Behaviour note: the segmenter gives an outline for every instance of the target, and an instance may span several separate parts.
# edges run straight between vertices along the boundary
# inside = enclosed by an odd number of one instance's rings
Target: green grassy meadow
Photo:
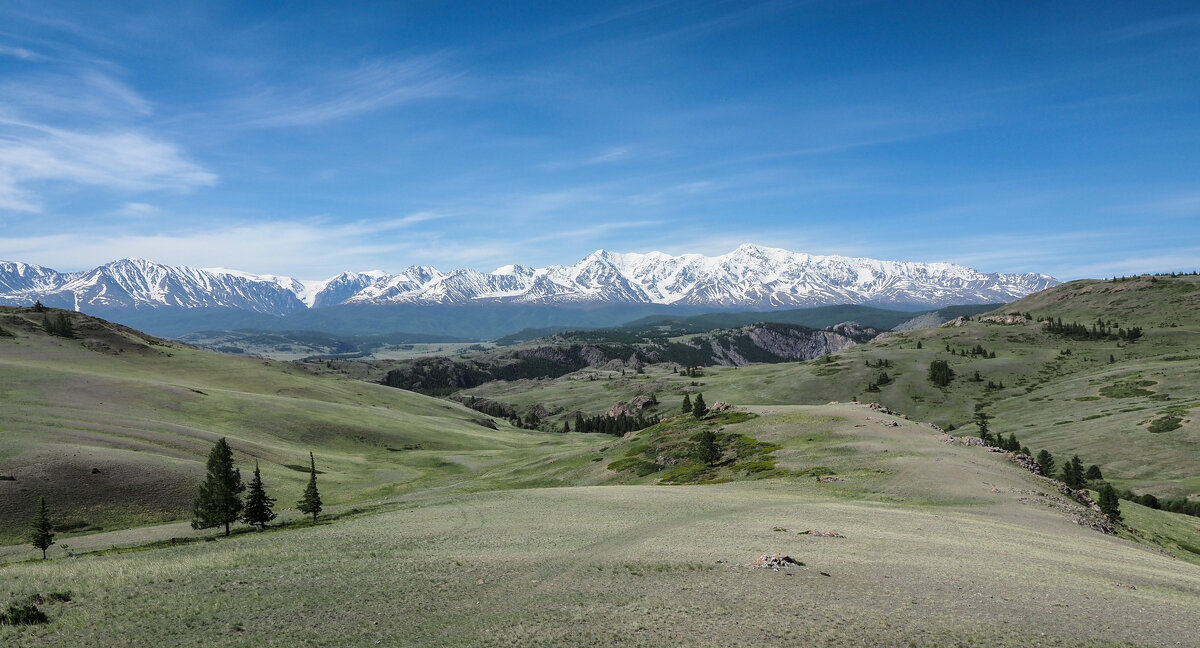
[[[0,645],[443,646],[1194,646],[1200,609],[1200,519],[1121,502],[1127,525],[1114,537],[1086,526],[1096,515],[998,453],[949,441],[929,423],[964,424],[975,402],[985,402],[999,432],[1015,431],[1029,447],[1073,448],[1114,482],[1188,493],[1199,459],[1189,448],[1196,430],[1188,412],[1195,364],[1171,359],[1192,341],[1185,319],[1152,326],[1112,364],[1115,343],[1054,340],[1035,324],[978,323],[894,334],[821,362],[712,368],[690,379],[658,365],[638,374],[587,370],[555,380],[492,383],[471,393],[524,406],[540,404],[560,418],[599,413],[639,394],[656,393],[664,422],[622,437],[520,430],[454,403],[277,362],[208,353],[79,316],[74,340],[46,336],[29,309],[0,310],[0,375],[0,477],[0,529],[0,607],[39,596],[48,624],[0,627]],[[232,538],[190,529],[186,521],[213,441],[227,436],[246,477],[258,457],[269,494],[279,499],[280,526],[262,533],[239,526]],[[58,521],[85,523],[60,532],[47,560],[20,539],[39,494],[45,494]],[[302,465],[313,450],[328,514],[314,527],[291,509],[307,478]],[[738,406],[702,419],[677,414],[684,392]],[[948,359],[959,377],[943,391],[924,379],[930,359]],[[777,570],[751,567],[757,557],[779,552],[804,564]],[[721,451],[711,466],[695,459],[701,433],[711,433]],[[1179,413],[1180,427],[1154,433],[1144,420],[1167,410]],[[944,345],[995,349],[996,359],[952,357]],[[883,357],[894,380],[877,393],[865,391]],[[992,391],[961,378],[976,367],[1006,387]],[[887,402],[908,419],[849,400]]]
[[[481,468],[536,449],[545,439],[491,420],[457,404],[333,375],[315,376],[287,363],[217,354],[153,338],[97,320],[78,316],[76,339],[49,337],[39,330],[40,318],[24,309],[0,310],[0,326],[14,334],[0,339],[0,476],[14,478],[0,480],[0,544],[19,542],[39,496],[46,495],[62,522],[77,532],[92,532],[187,519],[212,444],[227,436],[246,480],[257,458],[282,507],[293,505],[307,480],[308,453],[314,451],[331,506],[368,502],[416,488],[464,479]]]
[[[1076,341],[1046,332],[1042,323],[1006,324],[973,320],[933,328],[887,334],[871,342],[809,362],[705,368],[703,378],[674,375],[667,367],[649,367],[644,375],[589,369],[557,379],[490,383],[462,393],[527,407],[540,403],[558,414],[552,425],[571,419],[576,409],[593,415],[640,394],[654,393],[662,405],[652,411],[673,414],[686,393],[702,392],[709,404],[720,400],[744,405],[819,404],[835,401],[877,402],[915,418],[971,433],[974,407],[980,403],[993,418],[992,431],[1015,435],[1034,452],[1044,448],[1063,459],[1078,453],[1086,464],[1098,464],[1114,486],[1166,496],[1200,495],[1200,422],[1191,412],[1200,405],[1200,277],[1184,276],[1114,282],[1076,281],[1029,297],[999,310],[1091,324],[1098,318],[1145,330],[1142,338],[1132,343],[1119,340]],[[946,360],[957,375],[948,387],[938,388],[926,378],[931,361]],[[958,355],[979,345],[996,358]],[[867,389],[885,371],[891,381],[872,392]]]

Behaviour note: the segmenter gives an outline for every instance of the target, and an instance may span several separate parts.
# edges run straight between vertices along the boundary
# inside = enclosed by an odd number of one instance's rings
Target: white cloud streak
[[[0,118],[0,209],[23,212],[41,212],[40,202],[30,185],[47,181],[104,187],[129,191],[171,190],[184,191],[217,183],[216,175],[186,159],[181,151],[173,144],[136,130],[96,133],[72,131],[17,120]]]
[[[456,90],[459,75],[446,72],[435,59],[426,58],[404,61],[376,61],[348,70],[342,70],[317,77],[302,88],[271,88],[235,102],[234,110],[245,115],[248,125],[266,127],[288,127],[316,125],[415,101],[447,96]]]

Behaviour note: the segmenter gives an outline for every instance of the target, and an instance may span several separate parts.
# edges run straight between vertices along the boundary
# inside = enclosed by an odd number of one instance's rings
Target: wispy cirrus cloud
[[[131,129],[95,133],[56,128],[31,122],[0,117],[0,209],[22,212],[38,212],[42,209],[36,186],[44,182],[62,182],[138,192],[160,190],[186,191],[198,187],[215,185],[216,175],[188,159],[176,145],[147,133]]]
[[[245,115],[246,122],[251,126],[272,127],[311,126],[388,108],[416,101],[448,96],[456,92],[461,75],[447,70],[437,57],[427,57],[400,61],[372,61],[353,68],[329,71],[287,86],[272,87],[234,101],[233,111]]]

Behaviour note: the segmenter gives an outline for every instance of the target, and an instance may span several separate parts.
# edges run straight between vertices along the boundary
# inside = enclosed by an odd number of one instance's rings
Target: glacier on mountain
[[[468,269],[443,272],[429,266],[412,266],[395,275],[380,271],[346,272],[324,280],[299,280],[284,276],[254,274],[221,268],[174,267],[139,259],[121,259],[81,273],[60,273],[36,265],[0,261],[0,303],[27,305],[39,300],[49,306],[85,310],[89,307],[122,308],[230,308],[280,316],[301,310],[348,305],[504,303],[556,305],[653,304],[755,309],[790,308],[836,304],[859,304],[934,307],[952,304],[1008,302],[1060,283],[1048,275],[984,273],[957,264],[904,262],[834,256],[820,256],[746,244],[729,253],[711,257],[698,254],[620,253],[598,250],[573,265],[538,268],[509,264],[489,273]]]

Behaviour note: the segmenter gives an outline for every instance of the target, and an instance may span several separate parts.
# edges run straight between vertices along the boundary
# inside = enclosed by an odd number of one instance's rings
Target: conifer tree
[[[206,478],[194,503],[193,512],[192,529],[202,529],[224,525],[226,537],[230,534],[230,524],[238,520],[243,507],[241,493],[246,489],[240,478],[240,471],[234,467],[232,452],[226,440],[223,436],[211,450],[208,458]]]
[[[1085,477],[1083,465],[1078,455],[1074,455],[1070,461],[1062,468],[1061,479],[1068,487],[1075,489],[1082,489],[1085,485]]]
[[[689,394],[685,393],[681,409],[682,413],[686,414],[693,411],[693,405]]]
[[[1092,464],[1087,470],[1085,474],[1085,479],[1088,481],[1103,480],[1103,475],[1098,465]]]
[[[276,515],[271,508],[275,500],[266,495],[262,480],[258,462],[256,461],[254,473],[249,485],[244,509],[241,520],[250,525],[258,525],[260,530],[265,530],[265,525],[275,519]]]
[[[1053,455],[1048,451],[1044,449],[1037,454],[1036,461],[1041,468],[1043,475],[1050,477],[1054,477],[1055,461]]]
[[[989,430],[988,421],[992,418],[985,412],[984,412],[981,405],[977,403],[975,407],[974,419],[978,429],[978,436],[987,445],[992,445],[993,439]]]
[[[46,558],[46,552],[48,548],[54,544],[54,535],[46,503],[45,497],[41,496],[39,500],[39,508],[32,521],[30,527],[29,539],[32,546],[42,551],[44,561]]]
[[[697,418],[703,418],[708,412],[708,408],[704,401],[702,393],[698,393],[693,405],[693,415]]]
[[[571,430],[568,421],[564,420],[561,432],[565,434],[565,433],[569,433]]]
[[[697,458],[706,465],[712,466],[720,459],[722,452],[718,442],[716,433],[712,430],[704,430],[699,433],[695,437],[697,441],[696,454]]]
[[[315,459],[310,451],[310,478],[302,498],[297,502],[297,509],[306,514],[311,514],[313,519],[314,525],[318,520],[318,515],[322,509],[322,502],[318,491],[316,482],[317,478],[317,473],[315,469]]]
[[[1108,516],[1114,522],[1120,522],[1122,518],[1119,507],[1119,498],[1115,490],[1109,483],[1105,482],[1099,489],[1098,504],[1102,512]]]

